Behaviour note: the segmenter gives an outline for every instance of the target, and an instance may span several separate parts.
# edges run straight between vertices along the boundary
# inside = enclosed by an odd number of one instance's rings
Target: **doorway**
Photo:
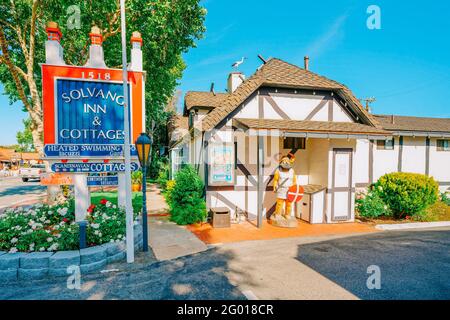
[[[335,148],[333,151],[332,183],[331,194],[331,221],[342,221],[351,219],[352,203],[352,159],[353,149],[349,148]]]

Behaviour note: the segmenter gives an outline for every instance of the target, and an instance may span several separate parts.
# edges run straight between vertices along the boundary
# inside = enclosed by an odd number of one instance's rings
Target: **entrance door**
[[[331,202],[331,219],[334,221],[347,220],[351,218],[351,212],[352,206],[351,202],[352,198],[352,149],[348,148],[337,148],[333,150],[333,166],[332,179]]]

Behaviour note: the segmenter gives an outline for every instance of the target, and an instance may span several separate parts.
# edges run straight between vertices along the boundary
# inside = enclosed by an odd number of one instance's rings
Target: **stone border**
[[[379,224],[375,226],[376,229],[383,230],[395,230],[416,229],[430,228],[445,227],[450,227],[450,221],[442,221],[438,222],[422,222],[410,223],[388,224]]]
[[[102,269],[108,264],[123,260],[126,256],[126,248],[125,241],[109,243],[79,250],[51,252],[11,253],[0,251],[0,283],[10,282],[19,280],[35,280],[44,279],[49,277],[68,276],[67,267],[74,265],[80,267],[81,274],[93,273]],[[143,236],[141,223],[134,225],[134,240],[135,250],[142,250],[142,242]]]

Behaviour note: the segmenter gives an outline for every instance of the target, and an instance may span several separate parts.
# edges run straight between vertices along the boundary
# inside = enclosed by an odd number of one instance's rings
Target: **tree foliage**
[[[31,128],[31,119],[23,119],[24,129],[25,130],[17,132],[16,138],[19,145],[17,151],[24,152],[29,152],[34,150],[33,139]]]
[[[45,62],[45,45],[46,35],[45,28],[48,21],[58,22],[63,35],[62,41],[65,63],[72,65],[83,65],[88,58],[90,28],[94,25],[98,25],[103,32],[105,61],[109,67],[121,67],[120,17],[119,0],[104,0],[100,1],[88,0],[0,0],[0,10],[2,14],[0,18],[0,79],[11,102],[21,101],[24,110],[30,114],[33,141],[38,151],[42,151],[42,115],[41,92],[42,85],[39,64]],[[164,106],[172,95],[185,67],[181,54],[195,46],[195,41],[201,38],[204,31],[204,20],[206,12],[199,4],[199,0],[126,0],[127,40],[133,31],[140,31],[143,39],[143,55],[144,69],[147,73],[145,97],[147,110],[147,130],[151,128],[152,120],[159,125],[167,117]],[[79,28],[74,23],[79,7]]]

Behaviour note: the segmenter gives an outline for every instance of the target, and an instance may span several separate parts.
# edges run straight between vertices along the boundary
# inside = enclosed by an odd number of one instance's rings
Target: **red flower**
[[[64,218],[63,220],[66,224],[69,220],[67,218]]]
[[[93,205],[92,203],[87,210],[87,212],[92,213],[95,207],[94,203]]]
[[[100,203],[103,205],[107,205],[105,204],[109,201],[105,199],[101,199]]]

